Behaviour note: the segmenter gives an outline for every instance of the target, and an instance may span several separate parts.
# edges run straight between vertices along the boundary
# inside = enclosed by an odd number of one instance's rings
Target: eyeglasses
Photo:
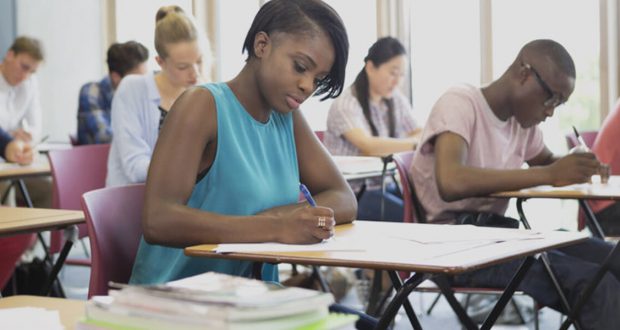
[[[535,78],[544,91],[549,95],[549,98],[542,104],[546,107],[550,108],[554,108],[564,103],[565,101],[560,93],[555,93],[549,86],[542,78],[538,72],[538,71],[533,68],[530,64],[521,62],[522,66],[534,73]]]

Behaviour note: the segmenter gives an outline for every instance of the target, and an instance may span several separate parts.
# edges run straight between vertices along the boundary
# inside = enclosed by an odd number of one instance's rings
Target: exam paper
[[[64,327],[61,323],[58,311],[47,310],[43,308],[33,307],[20,307],[16,308],[0,309],[0,323],[3,329],[25,330],[30,329],[37,329],[60,330],[64,329]]]
[[[333,251],[359,251],[364,253],[365,249],[361,243],[351,240],[340,238],[336,239],[332,238],[316,244],[294,244],[272,243],[250,243],[228,244],[219,244],[217,248],[214,249],[215,252],[220,253],[243,252],[310,252]]]
[[[429,224],[424,226],[411,226],[411,228],[405,228],[397,233],[393,233],[389,234],[390,237],[415,241],[420,243],[429,244],[443,244],[453,242],[479,241],[494,242],[499,242],[511,240],[538,239],[544,238],[541,232],[531,230],[511,229],[499,228],[479,227],[471,225],[433,225]]]

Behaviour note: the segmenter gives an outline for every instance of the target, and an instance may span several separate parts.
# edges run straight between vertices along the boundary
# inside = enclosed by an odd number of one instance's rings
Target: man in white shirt
[[[21,36],[14,41],[0,64],[0,128],[10,134],[14,139],[33,144],[37,143],[41,138],[42,121],[41,116],[41,109],[39,99],[38,83],[34,74],[44,58],[43,51],[41,44],[37,39]],[[51,182],[49,178],[33,178],[24,180],[34,204],[38,207],[51,207]],[[7,182],[0,182],[0,193],[4,192]]]
[[[27,37],[18,37],[7,52],[0,66],[0,127],[11,134],[14,138],[29,142],[39,140],[41,133],[41,109],[39,101],[38,82],[33,75],[43,60],[43,52],[39,40]]]

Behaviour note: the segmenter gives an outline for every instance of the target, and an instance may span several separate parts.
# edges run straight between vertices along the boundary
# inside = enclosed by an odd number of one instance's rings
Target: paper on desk
[[[219,244],[217,248],[214,249],[215,252],[220,253],[243,252],[316,252],[339,251],[359,251],[363,252],[366,250],[360,242],[342,238],[335,239],[333,238],[316,244],[293,244],[271,243],[251,243],[229,244]]]
[[[20,307],[18,308],[0,309],[0,323],[3,329],[38,329],[61,330],[65,328],[61,323],[58,311],[47,310],[43,308],[33,307]]]
[[[471,225],[426,225],[424,226],[411,226],[411,228],[404,229],[396,233],[391,233],[389,236],[402,239],[410,240],[425,244],[432,244],[456,242],[477,241],[497,242],[513,240],[535,239],[544,238],[541,232],[531,230],[479,227]]]

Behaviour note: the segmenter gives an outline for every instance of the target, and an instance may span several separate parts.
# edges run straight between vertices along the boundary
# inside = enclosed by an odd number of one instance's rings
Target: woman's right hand
[[[314,207],[306,206],[294,209],[293,211],[282,214],[279,220],[281,229],[278,236],[277,241],[282,243],[291,244],[308,244],[320,242],[333,236],[335,223],[333,210],[329,208],[320,206]],[[324,220],[324,226],[319,228],[320,219]]]
[[[570,154],[559,159],[547,167],[547,169],[551,179],[551,184],[554,186],[562,186],[579,183],[589,182],[592,175],[597,174],[599,169],[600,165],[594,154],[590,152],[591,153],[576,153]]]

